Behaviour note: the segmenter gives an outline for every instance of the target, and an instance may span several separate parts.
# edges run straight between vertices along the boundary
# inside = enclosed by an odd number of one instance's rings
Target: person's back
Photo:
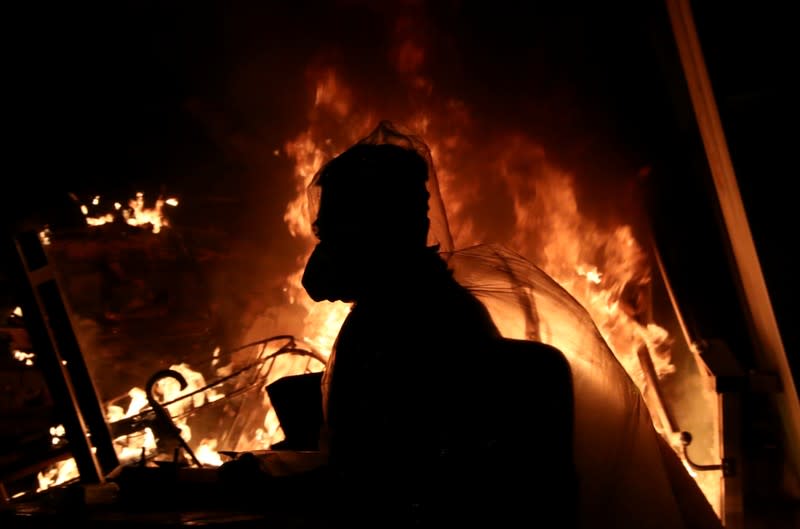
[[[487,523],[548,516],[573,502],[571,385],[568,366],[556,349],[532,342],[518,343],[502,339],[485,307],[454,279],[434,247],[426,247],[427,220],[426,162],[416,152],[394,145],[357,145],[324,167],[315,183],[321,193],[315,226],[320,242],[307,266],[303,284],[313,299],[338,299],[355,303],[342,327],[326,377],[326,428],[331,467],[335,473],[344,523],[377,526],[453,526],[484,519]],[[525,379],[503,368],[514,363],[527,369]],[[536,494],[556,490],[541,501]],[[376,181],[382,190],[375,194]]]
[[[369,502],[379,504],[399,519],[421,516],[414,504],[427,509],[434,500],[430,495],[439,495],[446,476],[440,474],[449,452],[457,452],[460,445],[476,442],[481,435],[480,412],[476,394],[469,394],[476,374],[472,371],[487,353],[496,330],[481,306],[440,269],[438,256],[430,255],[431,277],[409,276],[399,295],[358,301],[342,328],[337,344],[328,397],[328,423],[332,463],[338,468],[348,484],[360,490],[357,495],[376,493]]]
[[[572,462],[572,391],[568,366],[559,351],[538,342],[503,340],[483,306],[433,262],[433,278],[410,277],[418,282],[405,285],[402,295],[388,299],[365,300],[356,304],[341,330],[336,349],[336,359],[328,395],[328,422],[332,463],[345,483],[345,496],[374,507],[377,523],[424,524],[434,526],[484,518],[488,521],[557,515],[570,528],[569,518],[574,512],[575,477]]]

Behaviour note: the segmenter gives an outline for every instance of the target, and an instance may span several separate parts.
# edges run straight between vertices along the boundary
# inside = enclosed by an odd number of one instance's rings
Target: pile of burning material
[[[151,468],[169,466],[180,468],[211,469],[222,465],[224,456],[231,460],[243,452],[297,448],[313,449],[307,442],[298,445],[294,436],[288,442],[277,413],[265,388],[292,375],[320,373],[324,367],[325,358],[312,348],[291,336],[283,335],[264,339],[224,352],[216,349],[207,363],[196,368],[216,373],[216,377],[208,383],[201,372],[185,364],[178,364],[152,374],[144,388],[136,387],[107,403],[107,419],[121,467]],[[66,460],[39,474],[40,491],[78,478],[73,460]]]
[[[267,520],[279,527],[295,526],[298,516],[306,522],[325,516],[323,456],[296,432],[319,430],[322,418],[319,391],[323,356],[290,336],[274,336],[223,353],[216,350],[209,364],[219,365],[217,378],[207,383],[199,372],[180,365],[154,373],[144,387],[130,390],[127,412],[122,410],[122,400],[108,404],[108,421],[121,464],[98,484],[78,483],[75,462],[70,458],[39,474],[41,493],[15,501],[13,510],[0,510],[3,526],[16,527],[30,518],[38,524],[56,523],[59,516],[76,516],[81,522],[96,523],[98,515],[107,523],[178,523],[190,518],[197,523],[223,523],[227,527]],[[213,424],[215,432],[226,432],[221,437],[193,442],[191,428],[198,423]],[[316,403],[316,414],[297,409],[298,395],[310,396],[307,403]],[[261,440],[244,434],[252,428],[262,432]],[[275,398],[281,421],[272,409],[270,397]],[[216,452],[217,443],[237,448]],[[233,463],[219,470],[224,458]],[[291,417],[306,423],[301,429]],[[263,436],[266,431],[272,432],[272,440]],[[315,495],[320,501],[308,501]],[[47,482],[49,474],[55,481]]]
[[[133,388],[128,393],[128,406],[126,411],[118,404],[122,401],[112,401],[109,407],[110,427],[123,455],[122,460],[136,459],[141,452],[147,457],[172,456],[177,434],[186,439],[191,435],[190,422],[203,423],[203,430],[209,432],[223,432],[216,438],[202,440],[198,446],[199,456],[186,449],[196,465],[222,463],[215,449],[231,452],[269,448],[282,439],[281,425],[271,407],[269,395],[263,390],[274,382],[286,376],[305,373],[320,372],[324,366],[325,359],[317,352],[289,336],[275,336],[237,348],[223,355],[216,350],[210,363],[214,365],[226,359],[233,359],[215,370],[219,377],[207,384],[200,373],[184,365],[176,365],[152,375],[145,389]],[[134,437],[144,435],[142,442],[136,442]],[[159,404],[156,393],[164,400]],[[167,442],[162,447],[159,442]]]

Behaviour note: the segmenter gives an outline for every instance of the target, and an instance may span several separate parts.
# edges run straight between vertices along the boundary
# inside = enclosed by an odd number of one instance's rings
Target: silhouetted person
[[[485,522],[487,527],[528,526],[573,527],[575,485],[572,458],[572,392],[568,367],[560,352],[543,344],[503,340],[485,307],[469,291],[456,282],[436,246],[428,246],[428,168],[426,160],[414,150],[396,145],[359,143],[327,163],[311,186],[319,192],[317,217],[313,225],[319,241],[306,266],[302,283],[313,300],[340,300],[355,303],[339,333],[325,379],[325,439],[333,472],[339,524],[355,527],[466,527]],[[555,514],[560,522],[546,522]]]

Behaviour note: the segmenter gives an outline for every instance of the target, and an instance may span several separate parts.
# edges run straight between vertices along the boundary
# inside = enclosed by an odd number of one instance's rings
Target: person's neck
[[[427,289],[431,283],[445,278],[449,272],[446,264],[439,256],[436,248],[423,248],[418,251],[408,252],[400,252],[378,258],[377,264],[363,280],[363,291],[355,302],[370,302],[388,299],[397,299],[412,296],[416,296],[420,289]]]

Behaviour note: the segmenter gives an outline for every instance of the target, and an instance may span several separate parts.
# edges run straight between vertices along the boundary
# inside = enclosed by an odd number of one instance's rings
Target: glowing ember
[[[64,436],[67,434],[63,425],[58,425],[50,428],[51,442],[54,445],[58,445],[64,442]]]
[[[114,217],[111,213],[97,217],[91,217],[87,216],[86,219],[87,224],[91,226],[100,226],[114,221]]]
[[[27,366],[32,366],[34,362],[32,361],[35,357],[35,353],[24,352],[19,350],[13,350],[12,352],[14,359],[23,363]]]
[[[126,463],[137,459],[143,455],[150,455],[156,450],[156,442],[151,428],[145,428],[143,432],[126,436],[121,436],[114,439],[115,448],[120,462]],[[130,399],[127,410],[117,405],[109,405],[106,412],[107,420],[112,423],[139,414],[148,404],[145,390],[135,387],[127,392]]]
[[[51,233],[50,229],[46,227],[47,228],[45,228],[39,232],[39,238],[42,244],[42,245],[46,246],[51,244]]]

